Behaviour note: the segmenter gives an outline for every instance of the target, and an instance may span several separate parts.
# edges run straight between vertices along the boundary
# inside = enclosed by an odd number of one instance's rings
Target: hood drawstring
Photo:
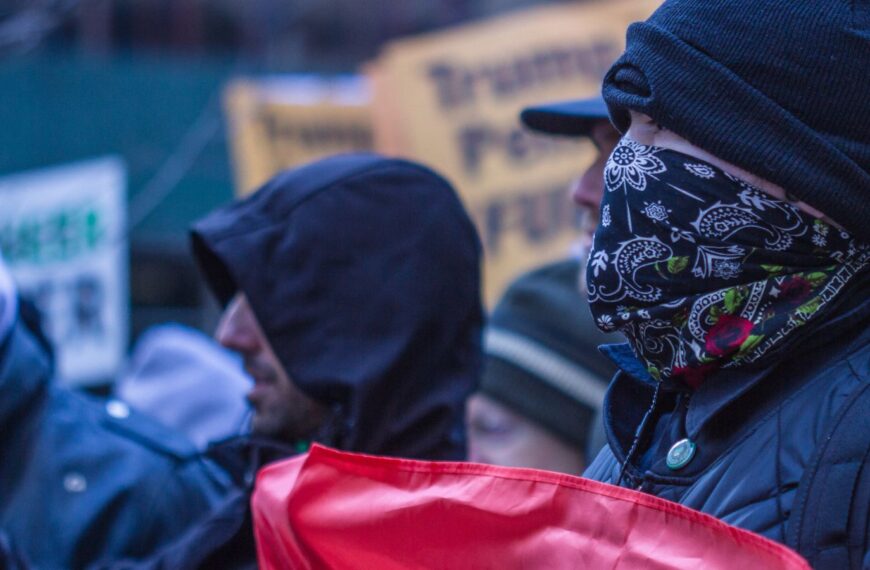
[[[634,435],[632,444],[621,465],[619,476],[615,485],[620,486],[626,471],[628,465],[634,457],[637,452],[641,438],[647,429],[647,425],[656,408],[661,388],[661,382],[657,382],[650,405],[644,415]]]

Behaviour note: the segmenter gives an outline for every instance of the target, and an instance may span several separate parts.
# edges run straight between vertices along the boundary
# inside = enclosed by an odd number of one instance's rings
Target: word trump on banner
[[[336,153],[371,150],[373,146],[368,84],[363,77],[355,76],[324,77],[311,75],[288,75],[256,80],[235,80],[225,90],[225,105],[230,127],[230,136],[237,182],[237,194],[244,195],[254,190],[279,171]]]
[[[657,7],[659,0],[605,0],[574,5],[551,6],[518,12],[487,21],[391,43],[366,71],[372,82],[375,145],[377,150],[422,161],[443,173],[457,188],[476,223],[485,245],[485,299],[491,305],[509,282],[524,270],[567,255],[577,238],[581,217],[569,202],[568,185],[593,160],[594,150],[590,142],[537,136],[522,128],[517,117],[523,107],[536,103],[594,96],[599,92],[602,76],[623,50],[626,27],[633,21],[644,19]]]

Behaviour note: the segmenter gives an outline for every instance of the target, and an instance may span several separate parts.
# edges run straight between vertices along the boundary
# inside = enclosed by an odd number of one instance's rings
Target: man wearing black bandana
[[[870,246],[870,3],[833,0],[809,3],[786,0],[667,0],[648,20],[629,27],[626,51],[605,76],[603,93],[615,125],[625,135],[606,164],[601,215],[587,269],[590,305],[600,329],[623,331],[630,343],[603,348],[622,370],[613,379],[604,405],[609,444],[585,473],[586,477],[641,490],[691,507],[792,546],[818,568],[870,568],[870,333]]]

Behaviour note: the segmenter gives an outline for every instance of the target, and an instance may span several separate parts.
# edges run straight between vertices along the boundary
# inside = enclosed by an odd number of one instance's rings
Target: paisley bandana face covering
[[[824,313],[850,280],[867,266],[870,249],[847,234],[727,174],[715,166],[676,151],[642,145],[626,137],[613,152],[605,168],[605,194],[587,270],[590,307],[600,329],[607,331],[621,329],[653,378],[683,382],[694,388],[715,370],[755,362],[796,335],[796,331]]]

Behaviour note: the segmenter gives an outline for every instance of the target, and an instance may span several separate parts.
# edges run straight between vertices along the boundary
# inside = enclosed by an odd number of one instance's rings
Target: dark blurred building
[[[147,52],[185,56],[207,54],[241,56],[256,60],[257,65],[277,70],[295,69],[348,71],[374,54],[383,42],[393,38],[428,31],[517,8],[544,3],[545,0],[344,0],[117,0],[3,0],[0,4],[0,45],[6,52],[19,53],[52,47],[106,55],[122,51]]]
[[[428,31],[540,2],[536,0],[131,0],[0,0],[0,141],[0,175],[112,154],[122,156],[128,169],[131,254],[132,338],[155,322],[175,320],[208,330],[217,315],[187,254],[186,229],[189,223],[234,195],[220,96],[227,79],[235,75],[292,72],[348,72],[375,55],[383,43],[396,37]]]

